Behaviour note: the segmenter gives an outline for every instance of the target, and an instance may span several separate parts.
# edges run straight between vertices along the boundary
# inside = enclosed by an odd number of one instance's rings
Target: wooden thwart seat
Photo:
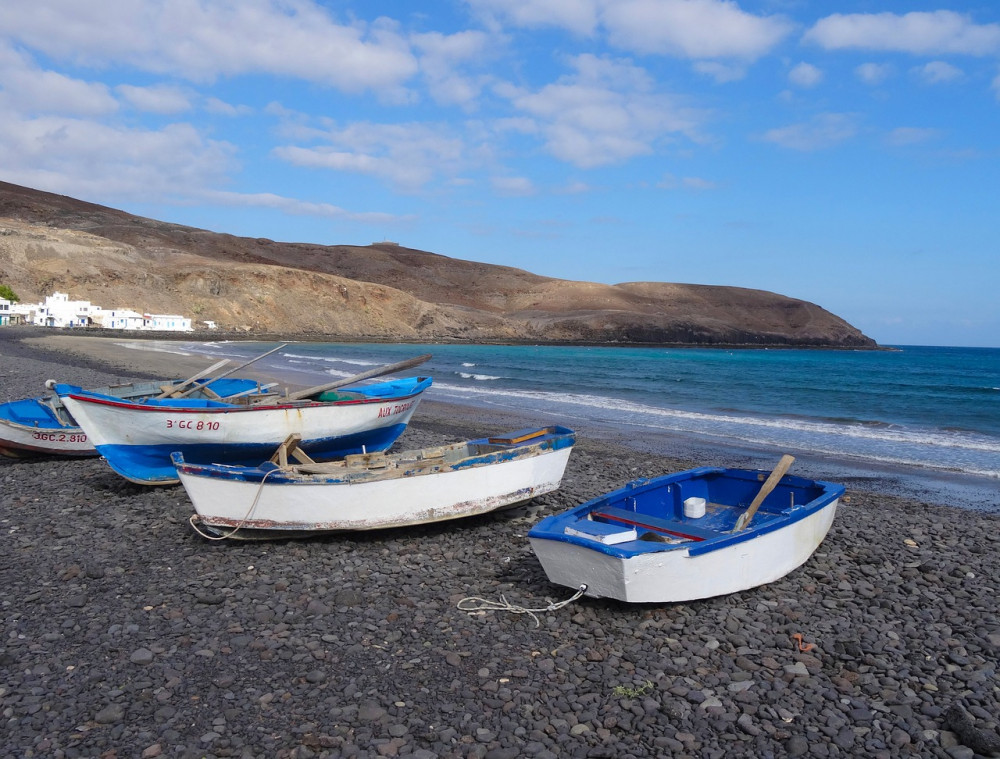
[[[693,541],[702,541],[719,537],[720,533],[714,530],[704,528],[677,520],[667,519],[614,507],[608,507],[592,512],[591,516],[595,519],[601,519],[625,524],[671,535],[686,538]]]

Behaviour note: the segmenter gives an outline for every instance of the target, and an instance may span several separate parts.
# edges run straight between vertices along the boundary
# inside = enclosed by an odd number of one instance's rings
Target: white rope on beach
[[[546,607],[530,609],[510,603],[502,593],[499,601],[493,601],[474,596],[461,599],[457,604],[457,608],[470,614],[479,612],[492,611],[506,611],[518,614],[526,614],[534,620],[536,627],[540,627],[540,621],[536,614],[547,612],[556,611],[581,598],[587,589],[587,584],[582,584],[573,596],[562,601],[549,603]]]
[[[189,518],[189,523],[193,530],[202,537],[208,540],[219,541],[229,538],[236,534],[250,519],[257,506],[262,493],[265,482],[270,475],[274,472],[281,471],[280,469],[273,469],[266,472],[261,480],[254,498],[249,509],[233,530],[225,534],[219,535],[213,535],[205,533],[197,526],[196,522],[201,516],[197,514],[192,514]]]

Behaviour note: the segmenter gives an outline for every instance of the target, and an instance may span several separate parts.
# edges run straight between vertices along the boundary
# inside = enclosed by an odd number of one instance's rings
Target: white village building
[[[107,329],[165,331],[193,331],[191,319],[180,315],[144,314],[128,309],[104,309],[87,301],[71,301],[67,294],[56,292],[42,303],[34,304],[7,304],[11,315],[19,315],[18,321],[37,326],[66,328],[85,327],[102,327]],[[9,319],[0,323],[9,323]]]
[[[146,321],[145,329],[161,331],[193,331],[191,319],[178,315],[148,314],[143,314]]]
[[[140,330],[144,328],[145,322],[144,316],[135,311],[128,309],[112,309],[110,310],[102,309],[93,316],[95,325],[107,329],[130,330]]]
[[[12,302],[6,299],[0,298],[0,325],[6,325],[10,323],[11,311]]]
[[[88,301],[71,301],[65,293],[56,292],[52,295],[47,297],[43,303],[33,304],[17,304],[11,308],[16,312],[23,314],[27,323],[37,326],[58,327],[84,327],[92,324],[92,315],[96,308]]]

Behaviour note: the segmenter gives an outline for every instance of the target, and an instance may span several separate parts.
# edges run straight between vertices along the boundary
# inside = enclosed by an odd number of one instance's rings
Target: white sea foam
[[[457,374],[464,379],[470,379],[478,381],[489,381],[502,379],[502,377],[489,375],[463,372],[458,372]]]
[[[342,358],[334,356],[324,356],[312,354],[300,354],[296,353],[282,352],[284,358],[301,361],[312,362],[344,364],[362,366],[375,366],[382,365],[378,362],[353,358]]]
[[[181,349],[176,344],[172,344],[168,341],[119,342],[115,341],[115,345],[126,349],[167,353],[186,356],[196,355],[191,352]]]
[[[964,472],[1000,479],[1000,469],[990,462],[1000,461],[1000,440],[972,433],[874,425],[847,424],[801,419],[701,412],[658,407],[615,398],[586,394],[564,394],[551,392],[462,386],[439,383],[436,391],[490,405],[509,403],[521,410],[535,409],[601,425],[690,433],[758,445],[762,444],[837,456],[852,456],[890,463]]]

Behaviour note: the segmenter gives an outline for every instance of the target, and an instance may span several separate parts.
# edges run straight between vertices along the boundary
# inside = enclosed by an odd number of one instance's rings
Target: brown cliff
[[[196,322],[213,320],[222,330],[338,338],[416,341],[506,341],[839,347],[872,348],[876,343],[845,321],[814,304],[765,291],[739,288],[647,282],[611,285],[547,278],[517,269],[456,259],[392,244],[324,246],[237,237],[143,218],[94,204],[0,182],[0,283],[10,285],[25,302],[36,302],[57,290],[104,307],[186,315]]]

